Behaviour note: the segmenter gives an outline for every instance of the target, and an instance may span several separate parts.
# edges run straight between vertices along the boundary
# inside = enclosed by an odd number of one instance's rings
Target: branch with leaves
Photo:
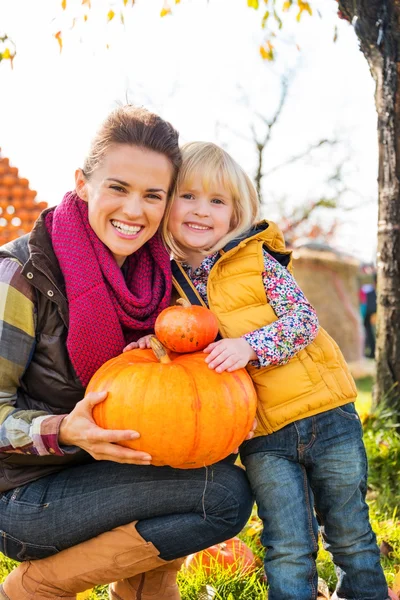
[[[260,25],[265,32],[265,39],[258,49],[263,60],[273,61],[275,57],[275,50],[273,39],[277,37],[278,33],[283,27],[287,13],[295,13],[295,18],[299,23],[304,13],[313,16],[313,10],[312,3],[304,0],[262,0],[244,0],[250,9],[257,10],[263,8],[263,13]],[[74,0],[59,0],[58,6],[63,12],[71,11],[71,28],[81,21],[86,23],[90,18],[90,13],[97,4],[92,0]],[[124,26],[126,11],[135,6],[135,0],[109,0],[102,5],[101,10],[104,10],[104,20],[109,23],[117,18]],[[12,61],[16,54],[16,47],[5,33],[0,39],[1,43],[9,42],[0,53],[0,61],[6,59]],[[165,17],[173,14],[173,7],[185,0],[160,0],[160,17]],[[60,28],[54,35],[61,52],[63,48],[63,32]]]
[[[16,54],[16,50],[14,42],[10,39],[8,35],[0,35],[0,62],[3,60],[9,60],[13,65],[13,60]]]

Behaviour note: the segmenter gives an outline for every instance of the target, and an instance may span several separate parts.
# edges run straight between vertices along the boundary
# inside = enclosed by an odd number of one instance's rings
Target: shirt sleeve
[[[21,274],[22,267],[16,259],[2,258],[0,262],[0,452],[19,453],[37,455],[62,455],[76,452],[78,448],[70,447],[61,448],[58,444],[58,435],[60,424],[65,415],[54,415],[38,410],[20,410],[17,405],[18,391],[21,379],[30,361],[35,348],[35,291]]]
[[[272,323],[243,336],[257,354],[258,360],[250,361],[253,365],[261,367],[286,363],[301,350],[311,343],[317,335],[319,326],[316,312],[306,298],[289,271],[264,250],[264,263],[263,282],[268,302],[273,309],[278,319]]]

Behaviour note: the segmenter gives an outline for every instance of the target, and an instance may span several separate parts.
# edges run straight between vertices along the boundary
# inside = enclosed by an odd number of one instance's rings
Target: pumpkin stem
[[[161,343],[154,335],[150,339],[150,344],[153,351],[156,357],[161,363],[166,364],[170,363],[171,361],[164,346]]]
[[[191,304],[188,300],[183,298],[180,298],[176,300],[176,304],[183,306],[185,308],[187,308],[191,306]]]

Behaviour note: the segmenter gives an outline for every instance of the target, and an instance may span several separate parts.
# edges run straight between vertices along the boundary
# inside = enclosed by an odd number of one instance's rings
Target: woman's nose
[[[139,216],[143,214],[143,210],[141,196],[138,194],[131,194],[126,197],[123,207],[123,212],[126,216],[126,217],[131,219]]]

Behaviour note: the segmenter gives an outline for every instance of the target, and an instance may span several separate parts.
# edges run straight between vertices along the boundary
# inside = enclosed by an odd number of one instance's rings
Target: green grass
[[[371,391],[373,380],[368,377],[357,381],[359,396],[357,403],[360,412],[365,408],[364,427],[364,437],[369,463],[369,489],[367,498],[370,509],[370,515],[372,526],[377,536],[378,544],[385,548],[385,553],[382,557],[382,563],[389,586],[400,569],[400,514],[398,514],[398,492],[400,477],[400,436],[393,424],[393,419],[385,408],[375,411],[367,410],[371,403]],[[217,567],[208,575],[201,569],[191,572],[182,570],[179,574],[178,580],[183,600],[266,600],[267,586],[263,575],[262,562],[264,550],[260,543],[261,523],[255,512],[240,535],[241,539],[249,545],[258,559],[260,567],[252,575],[233,574]],[[336,577],[333,564],[328,553],[323,549],[321,543],[317,561],[319,577],[327,583],[330,590],[335,589]],[[107,586],[98,587],[79,600],[108,600]],[[0,554],[0,582],[4,579],[9,571],[17,564]]]

